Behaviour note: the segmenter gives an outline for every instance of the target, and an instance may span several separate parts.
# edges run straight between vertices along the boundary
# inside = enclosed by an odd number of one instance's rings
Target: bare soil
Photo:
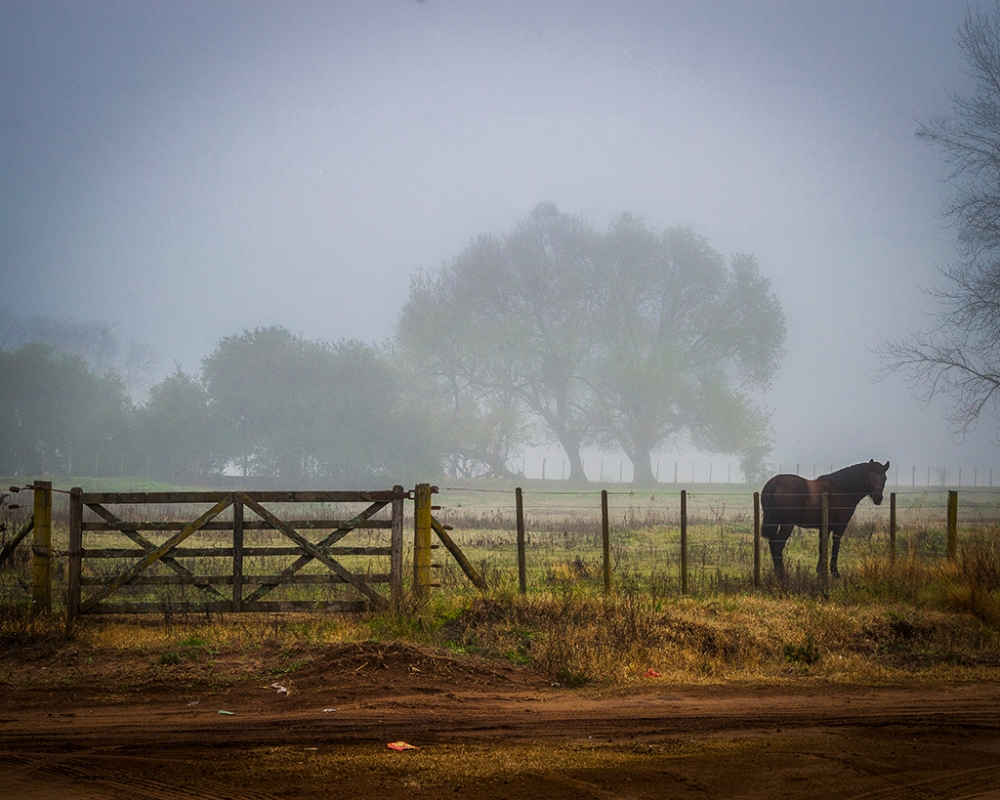
[[[163,798],[408,798],[417,797],[531,798],[989,798],[1000,800],[1000,686],[994,683],[872,687],[820,684],[807,676],[779,685],[676,686],[653,676],[627,688],[570,688],[554,685],[533,671],[427,648],[365,643],[252,654],[188,652],[175,664],[149,654],[103,656],[66,645],[6,647],[0,657],[0,797],[87,800]],[[386,745],[400,740],[418,748],[396,753]]]

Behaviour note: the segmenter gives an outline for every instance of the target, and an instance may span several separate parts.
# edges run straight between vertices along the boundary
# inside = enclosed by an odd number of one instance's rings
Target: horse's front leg
[[[830,563],[830,574],[834,577],[840,577],[838,569],[838,558],[841,541],[845,531],[845,527],[838,527],[831,530],[832,545]]]

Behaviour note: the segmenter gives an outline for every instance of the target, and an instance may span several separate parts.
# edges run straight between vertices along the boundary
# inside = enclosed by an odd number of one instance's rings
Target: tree
[[[591,437],[585,365],[591,349],[592,327],[588,310],[588,286],[596,235],[586,220],[560,213],[552,203],[541,204],[507,236],[481,235],[434,278],[415,282],[401,319],[397,341],[400,349],[425,363],[458,413],[476,421],[496,419],[504,426],[502,435],[493,438],[498,450],[489,455],[508,454],[512,436],[528,437],[525,412],[542,421],[541,437],[559,442],[568,457],[571,480],[585,480],[580,449]],[[494,463],[495,471],[506,468]]]
[[[310,478],[387,482],[412,477],[418,469],[437,468],[417,426],[412,424],[403,403],[403,393],[394,366],[377,348],[358,342],[323,343],[307,341],[281,327],[260,328],[223,339],[216,350],[203,361],[203,381],[223,439],[222,453],[247,475],[267,477],[291,484]]]
[[[155,351],[148,345],[133,341],[124,347],[114,324],[100,321],[79,321],[69,317],[59,319],[37,315],[24,320],[20,319],[6,309],[0,306],[0,347],[11,349],[24,344],[39,343],[48,345],[63,353],[81,357],[96,376],[102,378],[110,373],[118,378],[130,396],[134,397],[146,389],[158,361]]]
[[[6,474],[117,474],[133,467],[132,406],[122,384],[113,374],[97,377],[80,356],[65,354],[46,344],[30,343],[9,351],[0,349],[0,470]]]
[[[449,289],[442,285],[446,278],[420,273],[411,280],[410,296],[397,328],[397,362],[416,415],[441,452],[445,473],[457,477],[512,477],[506,465],[526,433],[520,401],[513,390],[490,378],[489,362],[477,356],[487,349],[465,306],[455,307],[449,299]]]
[[[596,398],[599,439],[605,446],[619,446],[633,463],[635,483],[646,484],[654,482],[650,456],[655,449],[686,436],[699,448],[715,452],[741,454],[748,463],[759,458],[762,444],[766,442],[767,418],[751,401],[747,391],[766,388],[778,365],[785,336],[782,310],[752,256],[734,255],[730,267],[703,239],[688,228],[674,228],[659,234],[646,228],[639,220],[625,214],[614,222],[602,240],[594,275],[594,304],[597,329],[591,375]]]
[[[569,459],[571,480],[585,481],[580,448],[593,443],[622,448],[633,462],[636,482],[652,482],[651,451],[685,435],[701,447],[742,454],[750,466],[766,454],[767,417],[752,404],[749,391],[765,388],[777,367],[785,334],[782,311],[751,256],[735,256],[730,266],[699,237],[685,228],[656,234],[628,215],[621,216],[602,237],[583,219],[562,214],[551,204],[543,204],[505,236],[482,235],[435,275],[416,278],[399,326],[397,344],[433,377],[440,400],[450,403],[464,437],[472,432],[497,447],[494,456],[504,455],[518,439],[528,441],[534,420],[549,440],[560,442]],[[473,423],[488,424],[496,419],[502,434],[489,438]]]
[[[969,9],[957,39],[975,86],[971,95],[952,95],[953,117],[922,125],[917,135],[939,150],[951,169],[949,179],[954,191],[941,208],[943,217],[956,231],[955,259],[943,272],[947,284],[929,292],[937,304],[934,324],[899,342],[884,340],[879,351],[885,363],[883,376],[900,371],[917,390],[924,403],[939,395],[951,397],[948,417],[956,434],[972,431],[985,411],[1000,420],[1000,213],[1000,2],[989,15]]]
[[[424,428],[442,453],[445,474],[462,478],[491,477],[510,477],[507,463],[523,436],[524,422],[519,400],[512,391],[493,391],[486,360],[477,355],[485,349],[475,326],[471,327],[464,309],[449,306],[443,280],[421,272],[410,281],[410,297],[400,319],[397,332],[397,361],[413,406],[419,409]]]
[[[309,443],[316,441],[315,431],[311,429],[315,416],[309,412],[317,400],[315,353],[309,344],[280,327],[257,329],[223,339],[216,350],[203,360],[202,375],[212,406],[219,414],[224,452],[234,461],[244,474],[283,478],[294,481],[302,477]],[[311,371],[315,380],[305,379]]]
[[[143,445],[147,469],[156,476],[170,480],[196,479],[220,474],[225,466],[220,422],[210,405],[208,392],[195,376],[185,374],[178,366],[176,371],[151,388],[148,400],[137,412],[136,428]]]
[[[318,466],[321,473],[342,482],[358,481],[362,485],[412,482],[440,472],[440,456],[407,401],[401,378],[391,358],[380,348],[355,340],[345,340],[325,347],[328,365],[328,382],[323,388],[326,405],[321,407],[320,435],[325,448],[320,454]]]

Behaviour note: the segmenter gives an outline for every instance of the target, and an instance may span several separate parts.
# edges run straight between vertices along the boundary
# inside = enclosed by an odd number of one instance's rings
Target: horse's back
[[[814,507],[812,482],[798,475],[786,474],[779,474],[768,480],[761,492],[761,505],[763,513],[762,534],[766,538],[770,538],[779,526],[793,525],[808,526],[813,525]]]
[[[764,509],[794,506],[802,506],[807,497],[811,494],[810,481],[797,475],[791,474],[780,474],[773,477],[766,482],[761,492],[761,504]]]

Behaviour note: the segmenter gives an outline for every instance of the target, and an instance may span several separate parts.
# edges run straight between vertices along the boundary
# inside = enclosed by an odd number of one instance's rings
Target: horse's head
[[[874,504],[879,505],[883,499],[883,493],[887,478],[887,473],[889,468],[890,462],[888,461],[883,465],[871,459],[868,463],[869,494]]]

